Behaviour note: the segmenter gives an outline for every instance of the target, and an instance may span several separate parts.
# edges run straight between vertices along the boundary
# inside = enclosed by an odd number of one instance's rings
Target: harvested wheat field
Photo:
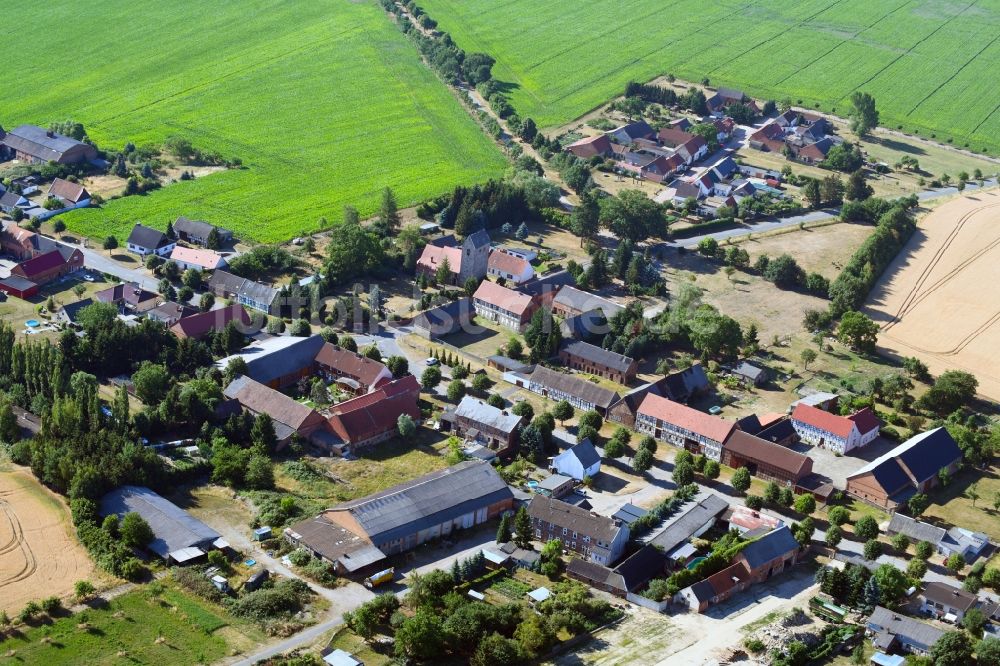
[[[29,601],[51,596],[68,597],[73,593],[74,582],[83,579],[93,580],[95,569],[85,550],[76,540],[69,512],[64,503],[39,484],[28,472],[12,467],[0,471],[0,609],[13,615]]]
[[[1000,359],[996,354],[1000,341],[1000,192],[995,190],[962,197],[940,206],[920,220],[913,238],[887,270],[873,291],[867,307],[868,314],[880,324],[879,350],[894,356],[915,356],[926,362],[934,375],[952,368],[972,372],[979,380],[980,394],[1000,400]]]

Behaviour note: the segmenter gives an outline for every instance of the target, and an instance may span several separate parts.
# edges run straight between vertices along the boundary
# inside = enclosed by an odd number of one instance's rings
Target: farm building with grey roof
[[[224,548],[228,546],[216,531],[176,505],[148,488],[135,486],[123,486],[106,494],[101,501],[101,516],[117,515],[120,519],[128,513],[137,513],[148,523],[155,537],[147,548],[170,563],[182,564],[198,559],[214,548]]]

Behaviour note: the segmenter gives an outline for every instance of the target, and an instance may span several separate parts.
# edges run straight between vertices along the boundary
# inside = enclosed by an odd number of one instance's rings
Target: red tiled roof
[[[417,262],[417,266],[429,271],[436,272],[445,259],[447,258],[451,272],[457,274],[460,272],[462,259],[462,252],[460,248],[454,247],[441,247],[429,244],[424,247],[420,257]]]
[[[786,472],[797,480],[812,471],[812,460],[807,456],[780,445],[772,443],[745,432],[735,431],[724,445],[724,450],[734,453],[743,459],[766,463]]]
[[[693,157],[698,151],[707,146],[705,139],[699,135],[693,135],[693,137],[687,141],[681,146]]]
[[[367,387],[372,387],[378,379],[387,369],[385,365],[372,359],[350,351],[326,342],[321,348],[316,357],[316,362],[325,366],[336,369],[339,373],[358,380]]]
[[[230,306],[197,314],[180,319],[169,330],[179,337],[199,338],[205,335],[210,331],[223,329],[232,320],[248,327],[253,321],[242,305],[235,304]]]
[[[420,411],[417,402],[420,386],[415,377],[408,375],[373,392],[339,404],[332,408],[333,414],[329,419],[330,426],[344,441],[351,443],[364,441],[396,428],[399,416],[404,413],[415,419],[420,419]]]
[[[784,413],[776,412],[770,412],[759,416],[758,420],[762,428],[765,428],[778,422],[788,416]]]
[[[508,312],[521,316],[528,310],[532,303],[531,297],[499,285],[486,279],[480,285],[472,298],[492,304]]]
[[[696,135],[674,127],[665,127],[660,129],[657,135],[658,139],[665,145],[672,147],[680,146],[686,143]]]
[[[882,423],[871,409],[867,407],[847,417],[856,424],[860,433],[864,434],[877,429],[881,428]]]
[[[585,138],[575,142],[567,146],[566,150],[581,158],[585,159],[597,155],[604,155],[612,151],[612,145],[610,139],[604,135],[597,135],[599,136]]]
[[[831,433],[842,439],[848,438],[855,425],[854,421],[844,417],[801,403],[795,406],[791,419],[810,425],[823,431]]]
[[[710,576],[706,580],[712,588],[716,596],[720,595],[732,589],[739,583],[743,582],[750,576],[750,572],[747,568],[744,562],[740,561]]]
[[[488,264],[488,269],[518,276],[524,275],[527,268],[530,268],[530,263],[523,259],[502,251],[497,250],[490,253]]]
[[[784,130],[778,123],[770,123],[765,125],[751,135],[749,139],[757,141],[762,141],[765,139],[777,139],[784,136]]]
[[[19,264],[11,271],[30,279],[62,266],[66,263],[61,253],[57,250],[53,250],[40,255]]]
[[[652,394],[647,394],[639,408],[638,413],[650,416],[703,436],[718,442],[725,442],[735,427],[735,423],[716,417],[662,397]]]

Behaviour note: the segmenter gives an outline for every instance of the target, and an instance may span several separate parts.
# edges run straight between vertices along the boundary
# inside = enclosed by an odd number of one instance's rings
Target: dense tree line
[[[875,230],[862,244],[845,265],[841,273],[830,286],[829,292],[831,300],[830,311],[833,316],[838,317],[847,311],[860,309],[873,286],[888,265],[905,245],[916,229],[916,224],[909,210],[915,203],[910,199],[896,201],[889,210],[880,215]],[[877,204],[868,204],[877,200],[871,199],[859,205],[864,209],[876,209]]]

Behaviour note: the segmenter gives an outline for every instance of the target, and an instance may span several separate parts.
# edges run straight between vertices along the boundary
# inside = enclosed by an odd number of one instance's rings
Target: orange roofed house
[[[392,374],[384,364],[367,357],[326,342],[316,356],[316,363],[319,373],[334,381],[354,395],[366,394],[384,385],[392,380]]]
[[[534,271],[530,263],[524,259],[500,250],[496,250],[489,255],[488,270],[488,275],[517,284],[528,281],[534,277]]]
[[[881,422],[870,408],[865,408],[847,417],[836,415],[800,402],[795,408],[791,416],[792,424],[803,442],[822,447],[842,455],[866,445],[878,437]]]
[[[539,307],[537,301],[527,294],[517,292],[489,281],[484,281],[473,295],[473,306],[476,314],[507,328],[517,331],[521,331],[529,321],[532,315]]]
[[[330,427],[340,440],[332,446],[342,454],[345,450],[354,450],[384,441],[396,435],[398,419],[404,413],[417,421],[421,416],[418,404],[420,385],[414,376],[409,375],[388,383],[372,392],[338,404],[331,408]]]
[[[643,399],[636,415],[636,427],[638,431],[673,445],[684,448],[695,453],[700,453],[717,462],[721,460],[723,445],[734,431],[736,424],[651,393]]]

